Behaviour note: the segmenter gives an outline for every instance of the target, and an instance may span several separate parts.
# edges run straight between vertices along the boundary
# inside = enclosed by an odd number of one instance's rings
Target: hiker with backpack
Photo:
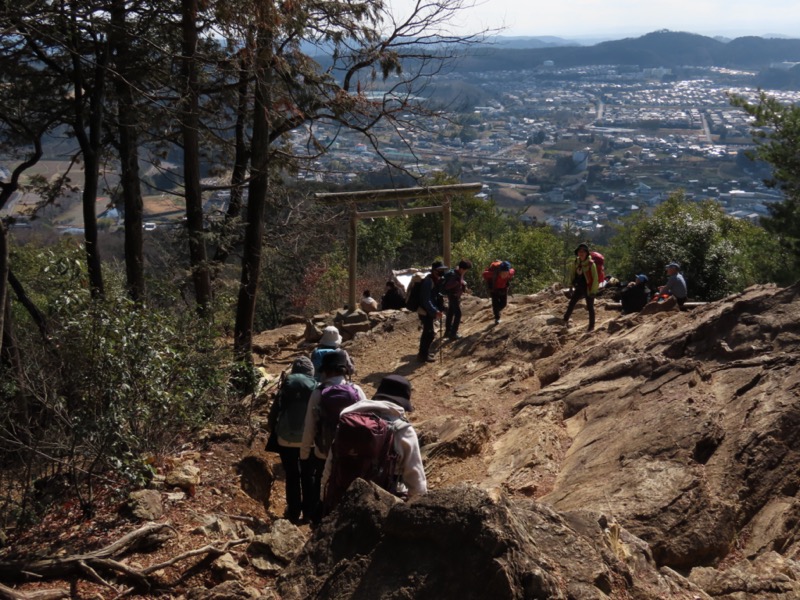
[[[462,336],[458,333],[462,314],[460,304],[461,298],[467,287],[464,278],[466,271],[472,268],[472,263],[467,260],[461,260],[458,264],[456,268],[449,271],[444,275],[442,287],[443,292],[447,297],[447,312],[445,324],[445,337],[452,340],[458,339]]]
[[[322,380],[319,387],[310,396],[304,420],[304,425],[300,449],[300,461],[309,461],[309,467],[314,475],[314,488],[310,499],[317,508],[308,516],[313,522],[317,522],[321,515],[319,502],[320,498],[322,472],[335,432],[342,409],[361,400],[366,400],[366,396],[361,387],[347,380],[348,366],[348,357],[344,351],[340,349],[323,355],[321,369]]]
[[[504,261],[496,260],[489,265],[483,273],[483,278],[486,282],[491,298],[493,316],[496,324],[501,323],[501,312],[507,305],[507,301],[511,280],[515,276],[515,271],[511,266],[510,261]]]
[[[348,365],[347,375],[351,377],[355,374],[355,368],[352,360],[345,350],[341,349],[342,338],[338,329],[334,326],[328,326],[324,328],[322,336],[317,347],[311,354],[311,360],[315,368],[314,376],[317,381],[322,381],[322,362],[325,355],[335,351],[340,350],[345,354]]]
[[[289,376],[283,378],[270,410],[267,427],[271,435],[276,437],[277,452],[285,473],[286,510],[285,517],[296,524],[305,520],[309,520],[318,508],[318,491],[315,491],[315,471],[319,473],[319,463],[315,468],[308,460],[300,461],[300,449],[308,403],[311,395],[318,385],[313,376],[314,368],[309,357],[302,356],[294,359]]]
[[[595,320],[594,301],[599,289],[599,282],[598,271],[587,244],[581,242],[575,250],[575,260],[570,262],[569,281],[572,286],[572,294],[564,318],[565,326],[569,326],[570,317],[579,299],[585,298],[589,317],[588,332],[594,331]]]
[[[448,269],[440,260],[432,263],[431,272],[417,285],[418,303],[417,313],[422,325],[422,332],[420,337],[417,361],[422,362],[434,362],[435,358],[430,352],[430,348],[435,338],[435,321],[442,318],[444,309],[441,288],[442,277]]]
[[[382,379],[372,400],[363,400],[342,410],[336,435],[326,462],[323,477],[323,501],[325,515],[334,509],[352,482],[357,478],[371,481],[393,494],[408,499],[427,493],[427,484],[417,434],[404,415],[413,410],[411,403],[411,384],[403,376],[389,375]]]

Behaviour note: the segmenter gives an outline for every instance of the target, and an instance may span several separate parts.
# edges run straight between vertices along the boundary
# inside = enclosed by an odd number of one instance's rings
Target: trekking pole
[[[444,334],[443,321],[443,317],[439,316],[439,320],[440,340],[439,349],[440,367],[443,363],[444,341]]]

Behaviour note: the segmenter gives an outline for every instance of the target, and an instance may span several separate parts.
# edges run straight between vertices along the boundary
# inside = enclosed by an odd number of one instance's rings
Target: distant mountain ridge
[[[490,43],[497,47],[526,49],[547,48],[566,46],[580,46],[585,45],[577,41],[554,36],[497,36],[490,39]]]
[[[641,37],[602,42],[591,46],[556,46],[525,49],[505,46],[483,46],[459,62],[458,70],[465,71],[519,70],[539,67],[546,61],[552,61],[556,67],[568,67],[603,64],[637,65],[643,68],[690,66],[716,66],[732,68],[762,69],[768,67],[770,63],[784,61],[800,61],[800,39],[766,38],[751,36],[737,38],[727,42],[697,34],[664,30],[647,34]]]

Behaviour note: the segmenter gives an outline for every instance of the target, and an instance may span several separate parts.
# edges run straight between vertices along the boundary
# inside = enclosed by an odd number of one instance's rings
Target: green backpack
[[[281,387],[276,399],[278,403],[278,414],[276,428],[276,432],[279,437],[287,442],[296,444],[301,442],[303,433],[306,411],[309,399],[312,393],[317,388],[317,383],[313,378],[303,374],[295,373],[287,376]]]

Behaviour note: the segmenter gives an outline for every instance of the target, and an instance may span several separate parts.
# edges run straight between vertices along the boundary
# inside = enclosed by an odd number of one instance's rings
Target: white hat
[[[338,346],[342,343],[342,338],[338,330],[335,326],[328,326],[323,329],[323,334],[319,342],[320,345],[329,346]]]

